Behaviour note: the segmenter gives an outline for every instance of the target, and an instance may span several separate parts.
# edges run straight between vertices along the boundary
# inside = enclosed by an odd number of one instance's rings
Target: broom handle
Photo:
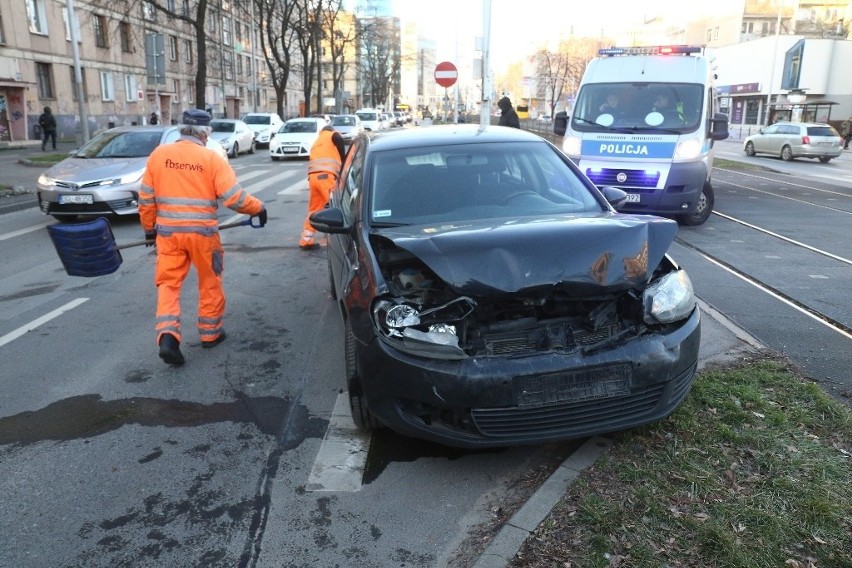
[[[254,228],[260,228],[260,225],[256,225],[251,222],[254,217],[248,217],[250,218],[239,221],[235,221],[218,226],[219,231],[241,226],[251,226]],[[144,240],[134,241],[124,244],[116,246],[116,250],[120,250],[144,245],[150,241]]]

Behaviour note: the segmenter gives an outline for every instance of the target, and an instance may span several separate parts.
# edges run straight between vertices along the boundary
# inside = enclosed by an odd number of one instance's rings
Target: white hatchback
[[[277,113],[248,113],[241,118],[255,134],[255,143],[262,146],[268,145],[269,141],[273,134],[277,132],[283,123],[283,121]]]
[[[318,138],[320,130],[326,125],[325,119],[312,117],[290,119],[283,124],[270,140],[269,145],[270,158],[275,161],[285,158],[308,157],[312,146]]]

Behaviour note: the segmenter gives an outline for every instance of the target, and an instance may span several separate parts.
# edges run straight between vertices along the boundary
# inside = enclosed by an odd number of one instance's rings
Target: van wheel
[[[745,148],[745,152],[747,156],[755,156],[756,153],[752,142],[747,142]]]
[[[782,149],[781,152],[781,156],[782,160],[787,161],[791,161],[794,159],[792,151],[790,147],[785,145]]]
[[[714,193],[711,183],[707,180],[704,184],[699,200],[698,204],[694,211],[690,214],[679,217],[680,223],[686,226],[697,226],[702,224],[708,219],[712,212],[715,200]]]
[[[349,398],[351,415],[356,426],[363,431],[371,431],[380,427],[378,423],[369,411],[363,396],[360,378],[357,367],[357,360],[355,352],[356,343],[348,320],[345,324],[345,366],[347,390]]]
[[[823,156],[818,158],[821,163],[827,163],[832,159],[831,157],[827,157]]]

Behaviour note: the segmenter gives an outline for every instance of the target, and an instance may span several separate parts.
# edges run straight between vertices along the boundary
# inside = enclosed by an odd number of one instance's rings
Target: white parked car
[[[356,110],[355,114],[361,119],[364,129],[368,131],[377,131],[381,129],[381,111],[373,108],[364,108]]]
[[[292,118],[285,122],[273,136],[270,141],[269,146],[270,157],[274,162],[283,158],[300,157],[308,157],[312,146],[317,139],[320,131],[326,124],[325,119],[313,117]]]
[[[363,127],[360,118],[354,114],[342,114],[331,117],[331,125],[342,137],[346,143],[349,143],[363,131]]]
[[[253,154],[255,150],[255,134],[244,121],[237,119],[214,119],[210,121],[211,132],[210,137],[221,144],[230,158],[236,158],[241,153],[246,153]]]
[[[268,146],[270,138],[279,130],[284,121],[280,117],[277,113],[247,113],[241,118],[255,133],[255,141],[257,145],[264,146]]]

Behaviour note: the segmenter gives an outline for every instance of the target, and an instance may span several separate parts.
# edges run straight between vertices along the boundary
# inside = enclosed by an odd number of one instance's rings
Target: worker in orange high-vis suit
[[[197,328],[204,348],[214,347],[224,340],[223,318],[226,302],[222,284],[223,252],[218,231],[217,209],[219,200],[228,208],[258,218],[260,227],[266,224],[267,214],[264,204],[241,188],[229,163],[219,154],[205,147],[210,131],[210,115],[201,109],[191,109],[184,112],[178,141],[161,145],[150,154],[142,181],[138,203],[140,219],[148,246],[156,244],[157,254],[155,281],[157,288],[156,334],[160,357],[168,364],[181,365],[185,361],[180,349],[181,336],[180,299],[182,285],[192,264],[197,272],[199,298]]]
[[[324,208],[329,199],[329,195],[339,176],[345,154],[345,144],[341,135],[330,126],[326,126],[321,129],[318,138],[311,148],[308,166],[309,196],[308,213],[304,223],[299,245],[303,249],[310,249],[319,245],[314,241],[315,229],[311,226],[309,219],[311,214]]]

